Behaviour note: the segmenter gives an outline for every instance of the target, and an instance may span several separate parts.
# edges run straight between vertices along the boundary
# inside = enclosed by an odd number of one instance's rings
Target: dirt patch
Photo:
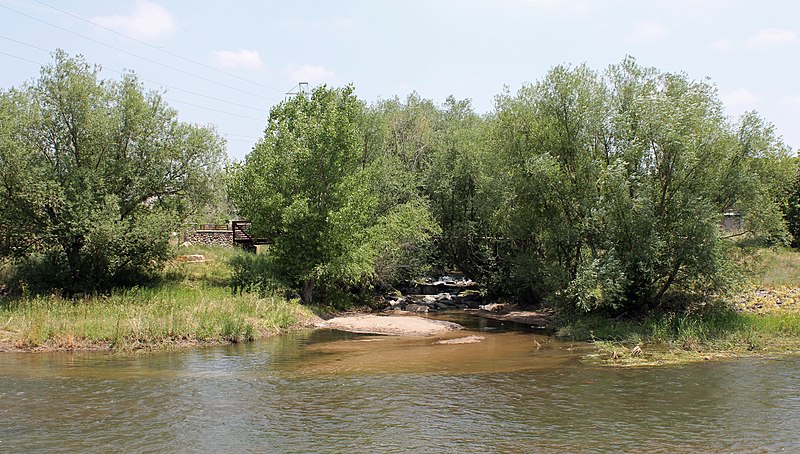
[[[390,316],[368,315],[355,315],[335,318],[316,324],[320,328],[326,328],[357,333],[402,336],[432,336],[464,328],[456,323],[438,320],[434,320],[413,316]]]

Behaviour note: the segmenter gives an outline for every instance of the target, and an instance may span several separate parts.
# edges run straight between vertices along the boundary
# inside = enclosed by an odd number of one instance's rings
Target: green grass
[[[227,262],[237,251],[216,247],[192,247],[179,250],[178,255],[203,254],[207,260],[203,262],[172,262],[165,267],[164,277],[158,285],[115,290],[109,294],[87,295],[65,298],[56,294],[40,296],[25,295],[12,299],[0,300],[0,346],[9,349],[43,350],[106,349],[125,351],[174,348],[186,345],[250,341],[293,326],[312,315],[296,302],[273,296],[264,297],[249,293],[234,294],[227,285],[230,271]]]
[[[800,351],[800,314],[795,312],[777,312],[762,314],[737,311],[728,305],[722,304],[692,313],[654,313],[637,320],[620,320],[596,316],[586,317],[563,323],[557,333],[559,337],[592,342],[597,346],[597,353],[588,357],[589,362],[601,364],[632,365],[650,365],[682,363],[724,357],[777,354]]]
[[[755,260],[749,264],[749,275],[745,278],[738,294],[724,297],[715,303],[690,309],[683,313],[655,312],[633,319],[617,319],[593,315],[561,320],[556,336],[595,343],[598,352],[587,359],[592,363],[614,365],[654,365],[699,361],[716,358],[755,355],[768,355],[800,352],[800,293],[796,292],[800,284],[800,253],[789,249],[773,250],[759,250]]]
[[[752,282],[757,285],[769,287],[788,286],[800,286],[800,252],[789,249],[765,249],[760,251],[756,256],[752,268]]]

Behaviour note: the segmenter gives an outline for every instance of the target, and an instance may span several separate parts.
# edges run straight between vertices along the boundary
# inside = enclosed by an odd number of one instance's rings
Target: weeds
[[[247,292],[232,292],[228,284],[230,276],[229,259],[240,252],[228,249],[211,247],[194,247],[178,251],[181,255],[202,254],[207,258],[201,262],[173,262],[167,265],[162,281],[152,286],[119,289],[107,294],[85,294],[65,298],[56,293],[49,295],[32,295],[26,292],[17,297],[0,300],[0,345],[8,348],[62,350],[109,348],[116,351],[172,348],[183,344],[245,342],[288,328],[311,315],[309,311],[296,302]]]

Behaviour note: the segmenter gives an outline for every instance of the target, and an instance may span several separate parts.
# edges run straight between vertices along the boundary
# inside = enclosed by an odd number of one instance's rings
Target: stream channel
[[[296,332],[253,343],[124,357],[100,353],[0,353],[0,452],[569,452],[800,452],[800,357],[715,361],[690,365],[637,368],[591,367],[580,360],[592,350],[590,346],[558,342],[529,328],[472,317],[461,313],[435,315],[468,326],[456,336],[476,335],[485,337],[480,343],[441,345],[434,339],[362,335],[326,330]]]

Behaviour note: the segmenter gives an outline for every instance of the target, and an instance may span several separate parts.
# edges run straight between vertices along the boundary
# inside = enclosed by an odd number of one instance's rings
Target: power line
[[[172,56],[217,72],[252,84],[278,92],[281,92],[281,90],[263,84],[211,66],[183,56],[163,48],[159,47],[104,26],[95,23],[80,16],[58,8],[39,0],[34,0],[35,2],[92,25],[136,42]]]
[[[140,80],[171,89],[206,98],[212,100],[229,104],[239,107],[253,110],[264,113],[266,109],[254,107],[219,98],[204,94],[165,84],[137,76]],[[113,69],[104,66],[103,68],[116,73],[123,74],[126,72]]]
[[[227,142],[231,142],[246,143],[255,144],[256,141],[240,139],[231,139],[226,137],[225,139]],[[226,133],[221,133],[224,134]]]
[[[225,47],[212,40],[205,36],[199,34],[181,26],[180,23],[176,23],[175,26],[183,31],[200,39],[213,46],[218,47]],[[134,8],[138,5],[131,0],[123,0]]]
[[[244,135],[240,134],[228,133],[222,133],[224,134],[234,136],[251,139],[258,140],[259,138],[259,137]]]
[[[227,136],[233,136],[237,138],[230,138],[226,137],[226,140],[231,142],[248,143],[252,143],[257,142],[260,138],[258,137],[219,131],[220,134]],[[0,55],[3,55],[17,59],[41,66],[42,66],[42,63],[12,54],[0,51]],[[215,109],[211,109],[189,103],[173,100],[167,100],[170,102],[187,104],[207,110],[211,110],[218,111]],[[238,116],[240,115],[227,112],[219,111],[218,112]],[[259,121],[263,120],[249,117],[243,117],[245,118]]]
[[[183,104],[209,111],[220,113],[245,119],[261,122],[266,122],[266,118],[257,118],[210,107],[200,105],[163,96],[162,97],[163,99],[171,103]],[[0,55],[4,55],[41,66],[46,66],[40,62],[39,62],[5,52],[0,51]]]
[[[195,78],[234,90],[246,94],[273,101],[279,101],[278,99],[265,96],[206,78],[202,76],[170,66],[125,50],[81,34],[20,11],[14,9],[0,3],[0,7],[31,19],[45,24],[52,27],[80,37],[87,40],[140,59]]]
[[[0,34],[0,38],[20,44],[29,47],[42,51],[47,52],[48,54],[52,51],[51,50],[44,48],[28,43],[12,38],[1,35]]]
[[[16,55],[11,54],[0,51],[0,54],[3,55],[18,59],[24,61],[36,64],[37,65],[42,66],[41,63],[22,57],[20,57]]]
[[[254,107],[219,98],[188,90],[141,77],[137,75],[137,78],[143,81],[190,94],[210,99],[215,101],[222,102],[240,107],[257,111],[263,113],[267,109]],[[50,53],[50,50],[12,38],[0,35],[0,38],[4,39],[35,49],[45,52]],[[119,74],[125,74],[125,71],[118,70],[105,66],[101,66],[102,69]]]
[[[172,103],[176,103],[183,104],[194,107],[206,110],[224,114],[250,120],[267,123],[265,118],[257,118],[230,112],[222,110],[195,104],[170,98],[164,97],[164,99]]]

